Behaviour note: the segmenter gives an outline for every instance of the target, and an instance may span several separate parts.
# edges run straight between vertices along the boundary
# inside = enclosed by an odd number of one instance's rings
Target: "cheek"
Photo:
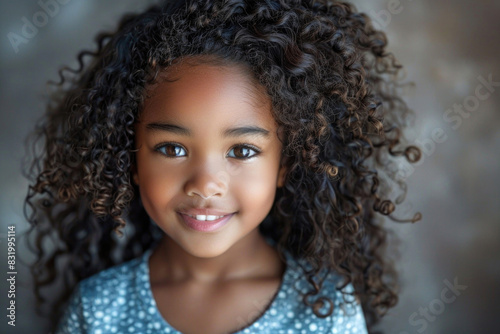
[[[167,170],[164,165],[156,163],[153,161],[148,161],[146,158],[138,161],[138,170],[139,188],[142,201],[146,209],[149,207],[152,211],[154,206],[160,206],[165,207],[168,202],[173,198],[178,190],[178,180],[180,179],[172,169]]]
[[[232,189],[235,195],[239,197],[239,202],[243,204],[242,209],[246,208],[247,212],[251,210],[255,210],[255,212],[259,212],[270,209],[272,205],[276,191],[276,174],[273,167],[269,165],[265,165],[261,166],[248,166],[248,168],[242,168],[240,173],[234,178],[232,178],[233,185]]]

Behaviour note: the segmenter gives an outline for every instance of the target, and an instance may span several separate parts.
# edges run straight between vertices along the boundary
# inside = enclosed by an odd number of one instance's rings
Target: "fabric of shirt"
[[[68,306],[58,324],[56,334],[68,334],[89,333],[96,334],[119,333],[181,333],[163,318],[159,311],[151,290],[148,261],[153,249],[149,249],[142,256],[107,269],[79,282],[70,297]],[[311,307],[305,305],[299,292],[305,293],[312,289],[296,260],[287,252],[286,257],[286,269],[279,288],[270,303],[258,319],[236,333],[283,334],[323,333],[362,334],[367,333],[365,320],[359,303],[343,303],[343,293],[334,287],[339,277],[330,273],[318,295],[328,297],[334,302],[333,314],[325,318],[317,317],[312,311]],[[330,306],[326,303],[320,310],[321,314],[326,314]],[[345,291],[352,292],[354,287],[350,284],[345,287]],[[351,295],[347,295],[346,300],[354,300]],[[316,299],[309,298],[310,303]]]

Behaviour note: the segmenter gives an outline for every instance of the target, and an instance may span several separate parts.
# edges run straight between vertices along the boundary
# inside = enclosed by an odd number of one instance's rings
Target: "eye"
[[[238,159],[248,159],[255,156],[259,154],[261,152],[257,149],[246,145],[238,145],[231,149],[229,155],[230,157]],[[231,152],[234,152],[232,156]]]
[[[156,147],[155,146],[155,150],[168,157],[181,157],[186,156],[186,152],[184,148],[181,146],[176,144],[170,143],[166,144],[162,144]]]

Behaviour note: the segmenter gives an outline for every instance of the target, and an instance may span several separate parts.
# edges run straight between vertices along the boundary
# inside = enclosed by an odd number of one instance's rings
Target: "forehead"
[[[265,122],[272,120],[271,101],[264,88],[253,77],[251,72],[243,66],[237,65],[218,66],[184,60],[171,66],[162,73],[157,83],[147,88],[146,95],[141,117],[143,119],[159,118],[170,116],[175,118],[192,114],[198,116],[205,115],[219,116],[228,120],[236,117],[241,119],[257,117]]]

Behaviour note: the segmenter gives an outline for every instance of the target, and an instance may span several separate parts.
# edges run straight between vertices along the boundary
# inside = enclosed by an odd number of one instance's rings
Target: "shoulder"
[[[352,333],[363,334],[367,333],[367,329],[362,307],[358,300],[353,296],[354,290],[353,285],[350,283],[341,290],[337,289],[337,285],[330,282],[326,282],[325,292],[330,295],[334,296],[333,300],[334,306],[333,312],[330,318],[331,326],[331,333],[343,333],[347,334]],[[341,278],[332,274],[332,277],[338,282]]]
[[[81,281],[76,285],[69,299],[68,305],[61,318],[58,325],[57,334],[70,333],[84,333],[103,330],[101,328],[116,329],[120,328],[120,322],[131,314],[141,301],[140,294],[145,292],[141,288],[147,275],[143,267],[145,264],[144,255],[137,258],[109,268],[100,272]]]
[[[302,270],[297,264],[299,262],[307,268],[307,265],[302,261],[292,260],[289,291],[296,295],[292,297],[296,300],[297,306],[296,318],[301,319],[302,327],[297,321],[294,325],[296,329],[305,329],[310,332],[333,333],[350,333],[363,334],[367,333],[366,323],[361,305],[352,294],[354,289],[352,284],[348,284],[341,290],[338,288],[343,278],[334,272],[329,273],[324,281],[318,295],[310,295],[306,300],[311,303],[317,300],[324,301],[323,305],[319,310],[320,315],[327,315],[332,307],[332,313],[325,317],[319,317],[314,314],[311,307],[304,304],[303,299],[303,295],[313,290],[313,286],[308,281]]]
[[[143,256],[140,256],[131,260],[109,268],[102,271],[79,282],[78,287],[82,296],[89,301],[94,298],[103,297],[109,295],[116,297],[120,295],[125,295],[125,291],[132,289],[135,287],[137,281],[140,277],[137,275],[142,275]]]

